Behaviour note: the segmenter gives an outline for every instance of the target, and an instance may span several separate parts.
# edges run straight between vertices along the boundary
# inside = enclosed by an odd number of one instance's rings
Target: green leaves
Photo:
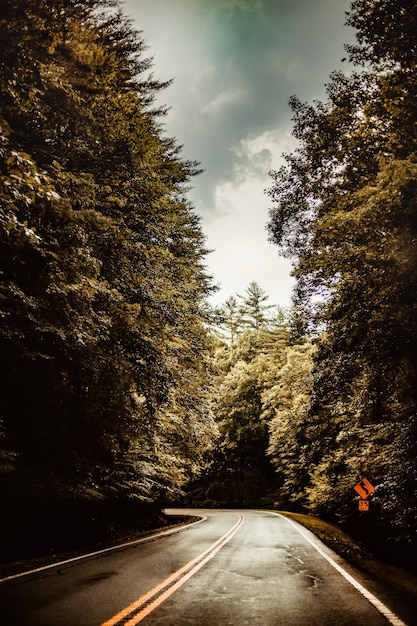
[[[369,0],[354,0],[348,19],[347,24],[354,27],[358,33],[357,38],[358,46],[347,47],[353,60],[358,63],[366,61],[378,67],[385,64],[392,65],[398,64],[411,69],[415,68],[415,59],[417,48],[416,28],[417,24],[417,11],[413,0],[403,0],[400,4],[394,0],[385,0],[376,3]]]
[[[389,488],[397,474],[396,463],[412,466],[415,480],[415,433],[404,442],[403,432],[412,432],[417,398],[417,329],[415,325],[417,260],[415,245],[417,231],[416,208],[416,122],[415,97],[416,7],[414,2],[354,0],[347,22],[357,29],[357,46],[347,47],[354,63],[365,68],[347,75],[333,74],[327,87],[327,99],[324,103],[304,104],[293,98],[291,104],[294,115],[294,135],[299,141],[299,149],[286,157],[286,166],[272,174],[273,183],[269,193],[273,202],[269,227],[271,238],[294,262],[296,280],[295,301],[304,318],[304,328],[310,326],[316,335],[317,352],[314,358],[309,408],[301,422],[312,440],[313,454],[306,454],[300,439],[293,443],[303,461],[294,466],[304,474],[306,503],[315,511],[351,520],[349,485],[364,468],[382,485],[381,498],[388,498]],[[409,527],[416,510],[408,508],[406,493],[402,493],[403,509],[399,498],[389,512],[398,522],[397,532]],[[274,451],[276,464],[284,445],[282,436]],[[381,513],[380,523],[387,531],[391,519]],[[363,433],[363,449],[356,450]]]
[[[214,450],[210,454],[208,471],[200,481],[200,486],[217,505],[250,506],[259,506],[264,497],[272,498],[275,481],[274,472],[267,454],[269,433],[268,424],[273,413],[268,404],[268,392],[274,384],[277,374],[285,361],[288,338],[287,322],[281,309],[274,318],[270,312],[271,306],[265,304],[269,296],[255,283],[251,283],[246,291],[246,297],[241,297],[242,305],[232,295],[220,309],[217,320],[223,333],[228,330],[229,344],[219,340],[214,346],[211,367],[214,375],[210,393],[210,408],[215,418],[218,429]]]
[[[184,195],[191,176],[197,173],[196,163],[183,159],[175,140],[164,137],[158,120],[164,109],[152,109],[155,94],[166,85],[151,78],[149,58],[143,57],[145,43],[120,12],[108,12],[107,0],[58,2],[26,0],[18,5],[12,0],[5,0],[1,18],[1,155],[0,220],[2,288],[0,294],[0,313],[4,322],[0,331],[0,372],[11,393],[3,402],[5,436],[3,444],[20,452],[14,456],[22,471],[54,472],[60,480],[102,495],[118,493],[149,500],[177,491],[198,469],[204,449],[211,443],[213,424],[207,404],[207,338],[201,304],[212,288],[204,267],[205,246],[199,220]],[[18,389],[26,389],[27,400],[20,399]]]

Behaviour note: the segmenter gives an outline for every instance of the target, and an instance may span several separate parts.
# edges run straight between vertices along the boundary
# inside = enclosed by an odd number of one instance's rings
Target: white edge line
[[[57,567],[69,564],[78,561],[107,553],[135,545],[137,545],[151,541],[160,537],[180,532],[200,523],[207,520],[207,516],[202,516],[199,520],[185,524],[163,531],[144,537],[143,538],[120,544],[89,553],[85,554],[58,562],[49,564],[41,567],[5,577],[0,579],[0,584],[4,582],[26,576]]]
[[[276,515],[282,518],[292,525],[317,552],[324,558],[351,584],[394,626],[408,626],[399,618],[375,596],[364,587],[343,568],[338,564],[307,536],[299,526],[293,521],[280,513],[270,512],[271,514]]]

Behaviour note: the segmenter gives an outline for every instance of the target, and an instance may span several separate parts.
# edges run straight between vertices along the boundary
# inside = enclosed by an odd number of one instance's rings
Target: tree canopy
[[[321,454],[304,465],[310,480],[307,500],[314,511],[352,519],[357,514],[349,508],[349,491],[365,470],[378,486],[374,497],[380,516],[376,523],[393,534],[393,543],[400,537],[410,539],[415,516],[415,477],[417,360],[416,305],[416,171],[417,160],[415,95],[416,31],[417,8],[415,2],[383,0],[354,0],[346,22],[357,30],[357,43],[346,48],[354,68],[349,74],[333,73],[327,86],[327,101],[308,104],[292,98],[294,133],[299,142],[298,150],[286,155],[286,165],[272,174],[269,233],[283,254],[294,259],[294,274],[297,280],[296,303],[310,321],[303,326],[319,335],[313,368],[309,419],[318,425],[326,423],[330,439],[318,428],[316,437],[322,438]],[[409,472],[393,498],[393,486],[398,480],[398,465],[406,466]],[[362,431],[362,450],[357,450]],[[397,523],[388,530],[393,517]]]
[[[207,404],[208,340],[202,303],[212,288],[204,266],[205,243],[199,219],[185,195],[190,178],[200,171],[197,163],[184,159],[176,140],[165,136],[161,121],[165,108],[155,106],[155,95],[166,86],[153,78],[144,40],[121,13],[116,2],[104,0],[4,0],[0,12],[0,57],[1,69],[0,140],[2,185],[0,191],[1,282],[0,295],[0,374],[5,390],[1,397],[1,438],[4,485],[48,474],[64,487],[95,495],[124,494],[147,501],[177,491],[198,469],[203,448],[210,443],[213,426]],[[54,481],[39,480],[46,487]]]
[[[285,312],[279,307],[266,304],[270,296],[253,280],[248,286],[244,296],[230,296],[218,310],[211,328],[214,340],[211,362],[213,376],[210,397],[210,406],[217,426],[218,432],[213,449],[207,454],[207,468],[199,480],[192,485],[188,498],[191,503],[208,504],[219,506],[256,506],[268,502],[272,505],[277,497],[275,489],[277,482],[273,466],[267,454],[269,442],[269,424],[274,411],[267,404],[267,395],[286,359],[289,333]]]
[[[357,512],[353,486],[365,474],[376,487],[367,526],[393,548],[409,548],[415,535],[417,459],[417,221],[416,4],[410,0],[353,0],[346,22],[357,31],[357,43],[346,47],[351,70],[331,74],[324,102],[304,103],[294,96],[290,102],[298,148],[285,156],[285,166],[271,173],[269,235],[282,254],[293,259],[296,283],[292,313],[268,304],[268,296],[255,281],[210,313],[206,299],[213,289],[203,261],[207,252],[199,218],[186,196],[190,179],[201,171],[198,163],[184,158],[176,139],[164,136],[164,107],[156,105],[155,97],[167,84],[155,80],[143,37],[122,14],[117,0],[4,0],[0,9],[0,275],[0,376],[5,390],[0,397],[0,484],[5,501],[26,494],[95,500],[116,497],[151,502],[177,498],[189,480],[202,476],[188,497],[197,502],[244,506],[279,505],[326,516],[366,533]]]

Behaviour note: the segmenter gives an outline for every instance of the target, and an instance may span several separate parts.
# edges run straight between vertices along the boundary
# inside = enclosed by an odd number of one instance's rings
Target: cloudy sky
[[[243,294],[251,281],[256,281],[269,296],[269,303],[285,306],[290,302],[292,282],[289,262],[279,257],[276,246],[268,242],[267,226],[270,201],[264,190],[272,184],[267,172],[280,166],[283,152],[291,151],[296,145],[291,133],[291,113],[287,103],[292,94],[304,101],[324,98],[324,87],[332,71],[343,68],[344,43],[352,40],[353,34],[343,23],[351,0],[124,0],[124,12],[131,17],[149,47],[148,55],[153,58],[155,77],[164,81],[173,78],[173,83],[160,94],[160,102],[171,107],[165,122],[165,132],[183,146],[183,157],[200,162],[205,172],[194,179],[189,197],[202,219],[202,227],[212,252],[207,258],[208,269],[219,289],[212,299],[213,304],[224,302],[230,295]]]

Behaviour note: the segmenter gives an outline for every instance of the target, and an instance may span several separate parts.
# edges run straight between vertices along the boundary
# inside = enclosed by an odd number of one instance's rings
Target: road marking
[[[224,546],[236,533],[244,520],[243,515],[238,515],[238,520],[234,526],[226,533],[199,555],[175,572],[170,576],[123,610],[100,626],[117,626],[120,622],[124,626],[135,626],[160,605],[198,571],[221,550]]]
[[[408,626],[399,618],[375,596],[364,587],[343,568],[338,564],[307,536],[307,534],[295,523],[290,519],[278,513],[271,512],[271,514],[276,515],[282,518],[292,525],[317,552],[327,560],[329,564],[333,567],[351,584],[387,619],[392,626]]]
[[[75,557],[58,562],[49,564],[41,567],[5,577],[0,579],[0,583],[1,583],[47,570],[65,565],[95,556],[102,555],[117,550],[152,541],[160,537],[180,532],[200,523],[206,520],[208,518],[204,516],[198,520],[185,525],[183,524],[177,527],[163,531],[138,539],[127,542]]]

